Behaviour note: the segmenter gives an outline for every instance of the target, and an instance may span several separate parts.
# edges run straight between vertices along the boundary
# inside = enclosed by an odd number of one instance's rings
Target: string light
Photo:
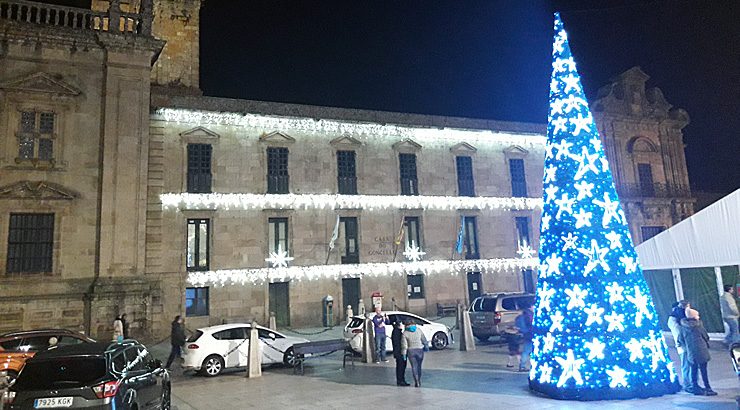
[[[334,279],[365,276],[373,277],[402,276],[406,274],[423,274],[428,275],[467,272],[473,271],[486,273],[503,272],[513,272],[523,269],[532,269],[536,267],[538,262],[536,258],[529,259],[511,258],[501,258],[499,259],[447,260],[417,261],[351,264],[298,266],[267,268],[252,268],[195,272],[188,272],[188,282],[194,286],[217,286],[258,284],[266,282],[287,281],[291,280],[306,281],[322,279]]]
[[[196,194],[189,193],[167,193],[159,195],[163,209],[168,210],[180,209],[193,210],[214,210],[293,209],[357,209],[379,211],[398,209],[451,210],[534,210],[542,207],[542,198],[463,197],[441,196],[346,195],[318,194],[268,194],[222,193]]]

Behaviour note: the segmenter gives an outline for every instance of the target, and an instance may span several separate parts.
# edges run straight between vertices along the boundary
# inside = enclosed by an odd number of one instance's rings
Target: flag
[[[466,217],[462,216],[461,217],[461,223],[459,231],[457,237],[456,247],[456,251],[458,254],[462,254],[463,250],[464,227],[465,218]]]
[[[333,250],[334,249],[336,240],[338,239],[340,222],[340,217],[338,214],[336,217],[336,221],[334,229],[328,246],[329,251]]]
[[[394,243],[397,248],[401,243],[402,242],[405,230],[405,217],[402,217],[401,220],[400,227],[397,235],[395,238]]]

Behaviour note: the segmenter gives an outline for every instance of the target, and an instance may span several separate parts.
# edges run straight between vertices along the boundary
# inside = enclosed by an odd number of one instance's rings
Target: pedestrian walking
[[[422,364],[424,356],[424,352],[429,350],[428,342],[423,333],[412,320],[405,323],[405,329],[402,335],[402,347],[401,352],[405,359],[407,358],[411,365],[415,388],[421,386],[422,372]]]
[[[391,337],[393,348],[393,353],[396,364],[396,385],[405,387],[410,385],[405,378],[405,373],[407,365],[406,357],[402,353],[402,345],[403,325],[400,320],[393,323],[393,329]]]
[[[387,315],[383,313],[380,306],[375,306],[375,314],[372,319],[374,330],[375,349],[376,357],[375,363],[384,362],[389,362],[386,358],[386,332],[385,325],[390,323]]]
[[[713,396],[718,394],[711,389],[708,377],[707,365],[709,360],[711,359],[708,342],[709,338],[706,330],[701,322],[699,312],[687,306],[685,313],[687,317],[681,320],[680,344],[685,347],[689,361],[691,365],[691,380],[693,380],[693,389],[689,392],[698,395],[702,395]],[[699,371],[701,374],[704,385],[703,389],[699,387],[698,378]]]
[[[522,308],[522,312],[515,320],[516,327],[521,335],[522,345],[521,353],[519,364],[519,371],[521,372],[528,371],[528,365],[530,360],[530,356],[533,350],[533,317],[534,313],[531,305],[524,305]]]
[[[178,314],[174,319],[171,324],[171,351],[165,367],[169,370],[172,363],[176,358],[181,358],[181,351],[182,347],[185,343],[186,339],[184,325],[184,319]]]
[[[124,329],[122,320],[120,315],[115,318],[115,319],[113,323],[113,331],[112,340],[115,342],[121,342],[124,338],[124,334],[123,329]]]
[[[122,323],[123,337],[125,339],[129,339],[129,325],[130,325],[127,320],[127,313],[122,313],[124,314],[120,315],[120,319]]]
[[[518,330],[515,326],[509,326],[504,331],[504,338],[507,344],[508,350],[508,357],[506,367],[511,368],[518,364],[520,361],[522,337]]]
[[[680,337],[681,329],[681,320],[685,318],[685,309],[691,306],[687,301],[683,300],[674,303],[668,318],[668,326],[672,334],[677,352],[678,352],[681,364],[681,380],[685,391],[690,392],[694,390],[694,382],[691,377],[691,366],[688,360],[688,355]]]
[[[733,343],[740,342],[740,336],[738,333],[738,319],[740,316],[740,312],[738,308],[734,293],[735,291],[734,286],[730,285],[725,285],[723,294],[720,297],[720,304],[723,322],[727,325],[727,330],[725,336],[724,341],[728,348],[732,346]]]

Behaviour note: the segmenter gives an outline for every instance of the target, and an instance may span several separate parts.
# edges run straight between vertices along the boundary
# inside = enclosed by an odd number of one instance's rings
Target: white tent
[[[739,189],[678,224],[637,246],[638,257],[652,291],[657,310],[664,316],[667,308],[676,300],[687,299],[698,308],[709,331],[715,333],[720,333],[723,327],[719,310],[718,296],[723,290],[723,284],[737,284],[740,267],[740,189]]]

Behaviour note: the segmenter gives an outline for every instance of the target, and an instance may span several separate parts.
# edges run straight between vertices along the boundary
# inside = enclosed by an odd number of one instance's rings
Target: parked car
[[[247,361],[249,348],[249,333],[252,325],[239,323],[213,326],[199,329],[187,340],[183,355],[184,360],[183,367],[187,370],[195,370],[206,376],[217,376],[224,368],[233,368],[244,367],[248,365]],[[293,351],[293,344],[308,342],[308,340],[303,338],[287,336],[276,331],[257,325],[258,336],[260,340],[262,355],[262,364],[282,363],[291,366],[295,365],[295,358]]]
[[[384,312],[388,317],[390,325],[386,325],[386,351],[392,351],[393,347],[391,338],[392,330],[392,323],[400,320],[403,324],[408,320],[414,321],[430,343],[431,348],[439,350],[445,349],[453,340],[451,329],[445,325],[441,323],[432,322],[417,315],[407,312],[397,311]],[[363,330],[364,316],[354,316],[345,327],[344,332],[344,338],[349,341],[350,347],[357,352],[362,352],[363,338]],[[365,314],[367,318],[371,318],[375,312]]]
[[[36,352],[47,349],[55,337],[56,345],[61,346],[95,342],[94,340],[80,333],[69,330],[61,329],[42,329],[34,330],[13,332],[0,335],[0,372],[4,372],[9,382],[11,382],[15,379],[27,360],[34,356]]]
[[[15,382],[3,395],[3,404],[10,409],[73,408],[118,409],[170,409],[171,395],[170,376],[159,360],[154,359],[143,345],[133,340],[126,340],[122,342],[88,343],[53,347],[39,352],[29,360],[19,374]]]
[[[473,334],[479,341],[487,341],[490,337],[503,335],[505,329],[514,325],[516,317],[521,313],[521,309],[526,306],[533,306],[535,301],[535,295],[522,293],[501,293],[497,294],[485,294],[474,299],[469,308],[469,312]]]

